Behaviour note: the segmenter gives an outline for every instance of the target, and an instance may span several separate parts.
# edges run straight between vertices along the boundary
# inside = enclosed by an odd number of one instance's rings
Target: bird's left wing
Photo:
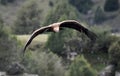
[[[32,34],[26,43],[23,50],[23,54],[24,54],[26,49],[28,46],[29,44],[30,46],[30,44],[35,37],[44,32],[50,32],[51,30],[49,26],[44,26],[46,27],[42,27],[33,32]]]

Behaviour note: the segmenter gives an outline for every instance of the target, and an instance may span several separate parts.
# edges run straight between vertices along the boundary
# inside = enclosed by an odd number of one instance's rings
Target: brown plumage
[[[78,21],[72,20],[66,20],[64,21],[51,24],[48,26],[42,27],[33,32],[33,33],[29,39],[28,40],[26,44],[25,45],[23,52],[25,53],[25,51],[28,46],[36,36],[44,32],[60,32],[58,31],[62,29],[60,28],[71,28],[76,30],[80,32],[83,32],[85,34],[92,40],[96,39],[96,35],[87,28],[81,25]]]

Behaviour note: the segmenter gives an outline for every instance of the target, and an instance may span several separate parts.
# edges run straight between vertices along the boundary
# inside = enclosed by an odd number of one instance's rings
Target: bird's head
[[[59,25],[60,27],[60,23],[55,23],[51,25],[53,31],[55,32],[59,32],[60,28]]]

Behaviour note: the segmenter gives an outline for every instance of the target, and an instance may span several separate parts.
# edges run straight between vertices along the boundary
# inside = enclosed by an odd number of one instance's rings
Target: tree
[[[109,61],[109,56],[108,52],[109,52],[108,50],[111,44],[112,44],[119,39],[119,37],[113,36],[111,36],[111,31],[110,33],[111,29],[110,27],[104,27],[104,28],[101,26],[95,26],[93,27],[92,25],[91,30],[96,33],[97,37],[96,40],[92,41],[87,38],[84,37],[84,35],[82,36],[83,38],[81,42],[80,41],[82,48],[81,46],[82,51],[81,49],[82,52],[80,54],[82,53],[88,61],[91,61],[89,62],[93,64],[90,65],[93,65],[97,70],[101,70]],[[102,67],[97,67],[100,66]]]
[[[16,0],[0,0],[0,2],[1,4],[6,5],[7,3],[11,3],[15,1]]]
[[[117,11],[119,8],[119,0],[107,0],[105,1],[104,10],[108,12]]]
[[[26,67],[28,71],[28,72],[38,74],[40,76],[64,76],[65,69],[64,68],[64,67],[61,62],[61,59],[56,55],[51,52],[46,52],[48,53],[44,52],[40,52],[36,51],[37,52],[34,51],[33,53],[27,52],[27,55],[26,53],[23,63],[25,67],[26,65]]]
[[[88,41],[85,40],[84,42],[86,43],[82,43],[85,45],[83,45],[83,49],[87,51],[87,50],[91,52],[96,52],[100,51],[101,52],[108,53],[109,46],[119,38],[115,36],[111,36],[111,28],[108,26],[109,27],[105,26],[107,27],[99,26],[95,26],[91,28],[96,34],[97,36],[96,42],[95,40],[94,44],[91,44],[91,41],[87,40]],[[85,46],[88,45],[87,47]],[[98,31],[98,29],[99,29],[99,30]]]
[[[72,63],[70,66],[68,73],[68,76],[97,76],[96,71],[97,70],[94,70],[83,56],[80,56],[76,57],[76,58]]]
[[[64,1],[64,0],[62,1],[62,3],[60,2],[60,3],[56,4],[55,8],[53,8],[53,10],[52,10],[48,14],[44,23],[43,23],[44,25],[48,25],[53,23],[59,21],[61,17],[63,17],[66,16],[67,18],[66,19],[75,19],[75,20],[78,19],[80,17],[79,12],[75,8],[70,5],[69,5],[68,1]],[[63,20],[61,19],[61,21]],[[65,19],[64,20],[65,20]]]
[[[18,60],[18,56],[20,56],[16,53],[18,53],[18,46],[17,48],[18,44],[17,39],[9,34],[10,33],[6,32],[6,29],[4,27],[4,23],[2,19],[0,17],[0,70],[2,70],[2,71],[7,69],[7,66],[13,62]]]
[[[48,48],[52,51],[60,56],[61,56],[65,57],[67,52],[67,48],[65,47],[66,45],[66,41],[69,41],[67,40],[72,39],[72,37],[76,35],[75,33],[77,32],[67,29],[65,29],[56,34],[54,33],[50,35],[48,40],[46,44],[46,48]],[[69,2],[63,2],[62,4],[58,4],[58,6],[56,6],[56,8],[52,11],[50,13],[47,18],[45,23],[44,24],[44,25],[48,25],[52,23],[68,19],[77,19],[79,16],[79,14],[76,9],[75,9],[71,6],[67,3]]]
[[[120,70],[120,68],[119,63],[120,65],[120,59],[119,61],[120,57],[120,40],[119,40],[115,42],[109,47],[109,55],[110,61],[109,59],[110,63],[117,64],[118,65],[117,68],[118,69]]]
[[[14,24],[14,30],[15,34],[29,34],[39,27],[40,21],[40,15],[41,11],[38,6],[36,2],[37,1],[32,0],[30,1],[25,2],[25,3],[21,9],[18,14],[17,19]]]
[[[80,12],[84,14],[85,14],[92,8],[93,4],[94,3],[90,0],[70,0],[68,1],[80,11],[78,12]]]
[[[102,9],[100,8],[102,7],[98,7],[95,12],[94,21],[95,23],[99,24],[106,20],[105,14],[104,13]]]

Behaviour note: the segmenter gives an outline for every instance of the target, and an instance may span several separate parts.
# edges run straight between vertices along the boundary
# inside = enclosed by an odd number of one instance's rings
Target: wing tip
[[[26,50],[26,46],[23,50],[23,55],[24,57]]]
[[[90,35],[89,38],[93,41],[95,41],[97,39],[97,35],[95,33],[91,32],[90,31]]]

